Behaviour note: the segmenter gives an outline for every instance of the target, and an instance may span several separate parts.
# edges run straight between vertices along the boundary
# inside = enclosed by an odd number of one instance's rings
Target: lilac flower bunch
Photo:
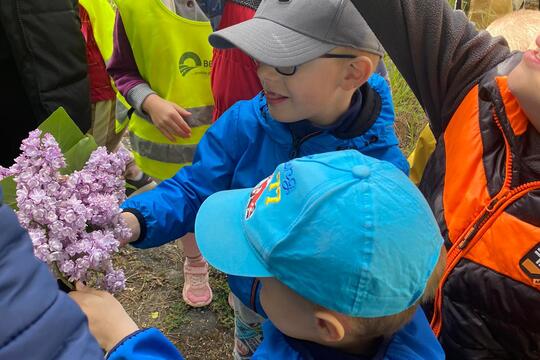
[[[124,271],[115,269],[112,262],[112,255],[118,251],[120,240],[129,238],[130,230],[120,216],[119,204],[125,200],[125,182],[123,175],[127,163],[130,159],[130,154],[122,149],[115,153],[108,153],[103,146],[93,152],[83,168],[68,175],[61,175],[60,170],[66,166],[66,162],[59,146],[53,136],[47,133],[41,136],[41,130],[34,130],[22,143],[21,148],[22,152],[10,169],[0,168],[0,179],[9,176],[14,176],[16,187],[17,214],[21,225],[27,229],[32,239],[35,254],[37,258],[47,263],[52,269],[70,282],[96,279],[100,287],[114,293],[121,291],[125,286]]]

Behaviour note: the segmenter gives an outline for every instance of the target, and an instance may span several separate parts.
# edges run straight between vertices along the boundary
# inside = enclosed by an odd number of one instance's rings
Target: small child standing
[[[274,173],[254,188],[216,193],[207,199],[197,215],[196,232],[201,251],[211,265],[228,274],[261,278],[261,304],[268,317],[263,327],[263,341],[251,359],[444,359],[444,355],[419,305],[433,297],[444,269],[445,257],[442,238],[428,204],[420,192],[401,171],[390,164],[365,156],[354,150],[308,156],[280,165]]]
[[[210,82],[211,57],[212,51],[207,39],[212,30],[211,23],[194,0],[141,0],[135,1],[117,0],[118,11],[115,26],[115,44],[112,58],[107,67],[119,90],[133,109],[127,125],[136,165],[145,173],[159,181],[169,178],[183,166],[191,164],[197,144],[211,123],[213,104]],[[185,260],[183,265],[184,283],[182,294],[184,301],[191,306],[200,307],[208,305],[212,300],[213,295],[208,280],[208,267],[197,248],[193,234],[189,233],[181,238]]]
[[[431,324],[449,359],[538,359],[540,355],[540,312],[531,310],[540,302],[540,220],[540,41],[539,33],[532,50],[511,53],[504,38],[491,36],[485,31],[478,31],[460,11],[453,11],[446,0],[382,0],[374,1],[352,0],[378,37],[426,111],[437,143],[421,180],[420,187],[432,208],[446,243],[449,261],[436,296]]]
[[[81,22],[81,31],[86,44],[86,51],[88,63],[88,71],[90,83],[90,91],[92,107],[92,124],[90,132],[99,146],[105,146],[110,153],[117,150],[124,132],[117,133],[115,129],[116,113],[116,94],[106,69],[106,63],[112,54],[112,48],[114,20],[114,11],[108,0],[79,0],[79,15]]]

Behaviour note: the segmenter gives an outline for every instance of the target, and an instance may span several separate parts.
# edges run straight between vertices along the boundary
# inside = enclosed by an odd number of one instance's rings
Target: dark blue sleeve
[[[139,240],[131,245],[140,248],[149,248],[159,246],[179,238],[189,232],[193,232],[195,219],[198,209],[206,198],[216,192],[229,189],[235,170],[238,158],[243,151],[243,145],[238,139],[238,106],[233,106],[212,125],[200,141],[192,165],[184,167],[173,177],[164,181],[151,191],[136,196],[127,200],[122,204],[122,208],[138,212],[138,219],[145,219],[141,227],[146,230]]]
[[[388,346],[384,360],[399,360],[403,359],[420,360],[444,360],[445,356],[444,352],[433,332],[422,309],[418,307],[411,321],[393,336],[392,340]]]
[[[182,356],[172,343],[158,330],[154,328],[150,328],[135,332],[127,337],[118,344],[107,355],[107,360],[183,360]]]
[[[0,208],[0,286],[0,359],[36,359],[37,353],[41,359],[69,360],[77,359],[86,360],[103,359],[103,352],[88,330],[86,318],[78,306],[64,293],[59,291],[56,283],[47,266],[34,257],[31,240],[26,230],[21,227],[15,214],[9,207],[3,204]]]
[[[232,293],[247,307],[263,317],[268,318],[260,302],[260,297],[261,283],[257,278],[229,275],[227,277],[229,287]]]
[[[289,345],[284,336],[268,319],[262,324],[263,334],[263,340],[251,358],[253,360],[270,360],[279,359],[294,360],[309,359],[304,357]],[[312,360],[312,357],[308,358]]]

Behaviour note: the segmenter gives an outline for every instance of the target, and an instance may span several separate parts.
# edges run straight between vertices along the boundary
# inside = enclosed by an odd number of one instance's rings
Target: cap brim
[[[209,41],[212,46],[216,48],[231,48],[236,47],[255,59],[265,64],[273,66],[291,66],[303,64],[320,56],[328,52],[336,47],[336,45],[325,43],[297,32],[289,29],[272,21],[261,18],[254,18],[249,20],[213,33],[209,37]]]
[[[197,214],[195,225],[195,235],[198,246],[203,256],[212,266],[225,273],[232,275],[254,277],[270,277],[274,276],[266,269],[265,264],[246,238],[243,226],[243,220],[251,189],[243,189],[219,192],[212,195],[201,206]]]

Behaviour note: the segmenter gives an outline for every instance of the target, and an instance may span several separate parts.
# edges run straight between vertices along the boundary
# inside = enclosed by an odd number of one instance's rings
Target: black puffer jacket
[[[420,187],[434,211],[450,251],[447,267],[453,269],[444,283],[433,324],[449,360],[540,359],[540,285],[537,281],[536,254],[540,237],[540,191],[536,187],[540,181],[540,134],[531,126],[505,83],[507,75],[522,58],[519,54],[511,54],[503,38],[493,38],[485,31],[478,32],[462,12],[451,10],[446,0],[352,0],[373,30],[426,111],[438,145],[425,170]]]
[[[0,133],[4,135],[0,147],[0,161],[3,166],[11,165],[14,157],[18,155],[20,142],[47,117],[60,106],[64,107],[83,132],[89,131],[91,123],[90,98],[85,47],[78,17],[77,0],[1,0],[0,5],[0,69],[3,77],[0,83],[0,108],[4,114],[0,122]],[[10,117],[4,115],[9,111],[18,115]]]

